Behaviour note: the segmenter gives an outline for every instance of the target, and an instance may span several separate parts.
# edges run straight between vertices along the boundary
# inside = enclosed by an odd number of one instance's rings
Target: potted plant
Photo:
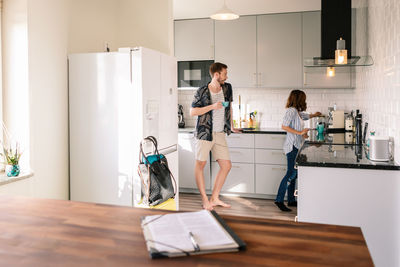
[[[21,154],[18,143],[16,143],[15,148],[14,150],[11,146],[11,145],[7,148],[3,147],[4,155],[5,161],[6,159],[6,164],[5,171],[8,177],[11,177],[18,176],[20,172],[19,160],[21,156],[22,152]]]
[[[0,152],[0,156],[4,157],[5,173],[10,177],[18,176],[20,173],[20,168],[19,161],[22,154],[22,152],[19,145],[19,142],[16,142],[8,130],[4,123],[4,122],[1,121],[2,126],[3,130],[3,141],[0,141],[0,145],[1,144],[3,149],[3,153]]]

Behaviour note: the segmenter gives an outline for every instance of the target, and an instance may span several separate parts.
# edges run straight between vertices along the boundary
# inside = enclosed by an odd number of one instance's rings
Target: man
[[[231,102],[233,101],[232,90],[232,86],[228,83],[224,83],[227,79],[227,65],[217,62],[210,65],[210,74],[212,78],[211,82],[196,91],[190,112],[190,116],[198,116],[196,128],[196,155],[195,174],[196,182],[202,198],[203,208],[208,210],[212,210],[214,206],[230,207],[230,205],[224,202],[219,199],[219,194],[230,170],[232,166],[226,139],[224,135],[239,131],[233,128],[232,119],[232,113]],[[211,197],[208,199],[205,189],[204,175],[203,171],[209,157],[210,150],[213,156],[219,164],[220,169],[217,175]]]

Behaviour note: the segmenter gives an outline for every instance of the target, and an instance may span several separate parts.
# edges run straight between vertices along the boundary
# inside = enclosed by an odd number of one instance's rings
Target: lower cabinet
[[[254,193],[254,164],[242,163],[236,163],[232,162],[232,168],[226,180],[222,189],[222,192],[239,193]],[[217,162],[212,162],[211,166],[212,172],[212,183],[214,186],[216,176],[219,170],[219,166]]]
[[[255,176],[256,180],[255,185],[255,193],[259,194],[276,195],[281,181],[284,176],[286,172],[287,167],[283,165],[275,165],[259,164],[255,164]]]
[[[283,150],[260,149],[255,149],[255,163],[262,164],[276,164],[280,165],[284,164],[286,160],[286,156],[283,151]]]
[[[285,135],[271,134],[232,134],[227,139],[232,165],[232,169],[228,175],[221,192],[223,193],[250,194],[250,196],[266,198],[272,198],[276,196],[279,185],[286,172],[286,157],[282,149],[282,145]],[[195,159],[195,144],[196,140],[193,133],[179,133],[178,143],[179,151],[179,187],[184,190],[190,191],[197,190],[197,187],[194,175]],[[219,171],[219,165],[211,155],[204,170],[205,182],[206,191],[211,191],[214,186],[216,176]]]
[[[238,148],[229,148],[229,151],[231,162],[242,163],[254,163],[254,149]],[[213,162],[215,162],[215,160],[211,152],[211,157]]]
[[[197,189],[194,173],[195,163],[195,145],[196,139],[193,133],[178,133],[178,144],[179,166],[179,187],[182,188],[193,189]],[[210,181],[210,165],[208,160],[204,170],[205,186],[206,190],[211,190]]]

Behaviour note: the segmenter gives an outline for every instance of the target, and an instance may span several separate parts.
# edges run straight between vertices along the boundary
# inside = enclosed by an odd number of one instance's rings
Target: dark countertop
[[[248,134],[248,133],[257,134],[286,134],[286,131],[285,131],[280,128],[260,128],[256,129],[248,128],[244,128],[241,133]],[[195,131],[195,128],[187,127],[189,128],[178,128],[178,132],[181,133],[191,133]]]
[[[287,134],[285,133],[287,132],[280,128],[259,128],[255,129],[247,128],[243,128],[242,132],[245,133],[262,134]]]
[[[366,156],[365,149],[361,146],[356,145],[330,144],[325,144],[305,143],[301,149],[297,157],[296,162],[298,166],[328,167],[341,168],[371,169],[388,170],[400,170],[400,166],[392,161],[386,162],[370,161]]]

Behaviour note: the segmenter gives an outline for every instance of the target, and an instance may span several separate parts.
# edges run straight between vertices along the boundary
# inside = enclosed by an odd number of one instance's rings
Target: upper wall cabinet
[[[256,25],[256,16],[243,16],[236,20],[230,21],[215,21],[215,61],[225,63],[228,67],[228,81],[235,87],[257,87],[257,75],[256,64],[257,60],[256,45],[257,36]]]
[[[329,77],[326,75],[327,69],[326,67],[303,67],[304,76],[303,79],[303,88],[352,88],[352,82],[353,70],[348,67],[335,67],[335,76]],[[302,31],[303,39],[303,60],[308,58],[319,57],[321,56],[321,11],[314,11],[312,12],[302,12],[302,23],[303,27]]]
[[[302,88],[302,80],[302,42],[301,13],[287,13],[285,14],[263,15],[257,17],[257,28],[258,76],[258,83],[260,87],[277,88]]]
[[[274,88],[354,88],[355,72],[351,66],[335,67],[335,77],[328,77],[326,67],[308,65],[304,68],[305,60],[321,55],[321,11],[305,12],[248,16],[243,16],[236,20],[230,21],[214,21],[210,19],[183,20],[175,21],[175,55],[179,61],[206,60],[214,60],[228,64],[228,80],[235,88],[251,88],[255,87]]]
[[[214,21],[210,19],[197,19],[195,20],[189,20],[175,21],[174,27],[175,33],[175,56],[178,61],[201,60],[214,60]]]

